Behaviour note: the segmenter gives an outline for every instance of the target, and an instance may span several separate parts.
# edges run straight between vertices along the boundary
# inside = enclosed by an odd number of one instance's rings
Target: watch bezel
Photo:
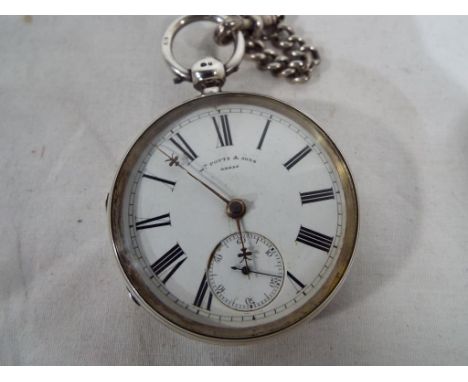
[[[200,339],[222,341],[244,341],[266,337],[283,331],[294,326],[308,317],[315,316],[326,306],[343,282],[353,258],[358,232],[358,204],[356,191],[352,176],[342,155],[334,143],[318,124],[299,110],[283,102],[267,96],[249,93],[224,92],[199,97],[178,105],[154,121],[137,139],[124,158],[118,171],[109,198],[108,215],[111,239],[115,255],[128,287],[134,298],[157,318],[174,329]],[[164,128],[184,114],[188,114],[200,108],[221,105],[227,103],[237,103],[269,108],[277,111],[295,122],[308,131],[321,146],[332,162],[342,185],[347,220],[340,253],[334,268],[318,292],[308,299],[306,303],[288,315],[275,321],[248,328],[223,328],[200,323],[183,316],[175,309],[160,300],[139,277],[139,274],[128,257],[124,241],[122,219],[124,196],[130,174],[142,152]]]

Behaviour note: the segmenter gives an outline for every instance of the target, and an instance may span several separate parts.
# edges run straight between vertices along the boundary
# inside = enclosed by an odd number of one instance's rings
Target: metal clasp
[[[200,21],[211,21],[215,23],[220,24],[226,20],[226,16],[204,15],[191,15],[181,17],[170,24],[164,35],[161,48],[164,57],[171,70],[177,75],[175,82],[179,83],[183,81],[188,81],[193,83],[195,88],[203,93],[211,92],[220,90],[225,81],[225,77],[237,71],[245,53],[245,40],[242,32],[238,31],[233,35],[234,47],[234,52],[225,64],[212,57],[207,57],[197,62],[189,69],[184,67],[178,63],[173,54],[173,42],[175,37],[180,30],[189,24]]]

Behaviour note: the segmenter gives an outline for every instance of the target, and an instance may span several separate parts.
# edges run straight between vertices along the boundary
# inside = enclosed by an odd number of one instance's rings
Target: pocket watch
[[[306,82],[313,67],[319,63],[318,53],[282,23],[282,16],[184,16],[170,25],[162,40],[162,53],[179,81],[190,81],[201,94],[163,114],[140,135],[125,157],[116,175],[107,205],[113,248],[132,299],[171,327],[201,339],[224,341],[245,341],[268,336],[282,331],[319,312],[330,300],[341,284],[351,263],[358,230],[358,208],[355,187],[348,167],[334,143],[312,119],[289,105],[264,95],[220,91],[227,76],[237,70],[246,50],[261,68],[296,82]],[[234,53],[225,64],[213,57],[202,58],[188,70],[178,63],[172,53],[173,40],[180,28],[197,21],[212,21],[217,24],[216,40],[221,43],[234,43]],[[282,51],[278,54],[264,44],[271,43]]]

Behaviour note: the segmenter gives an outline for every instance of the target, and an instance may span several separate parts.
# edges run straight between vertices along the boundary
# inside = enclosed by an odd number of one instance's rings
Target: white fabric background
[[[121,158],[140,132],[163,112],[196,94],[188,84],[175,86],[159,51],[160,38],[173,17],[7,17],[0,18],[0,355],[1,364],[466,364],[468,359],[468,205],[467,200],[468,178],[468,18],[360,17],[297,17],[287,18],[299,34],[314,42],[323,55],[323,62],[310,84],[297,87],[257,71],[251,63],[244,62],[239,73],[230,77],[225,89],[257,92],[280,98],[313,116],[335,140],[353,170],[361,203],[361,228],[356,260],[341,291],[320,316],[281,336],[246,346],[220,346],[197,342],[170,331],[129,300],[109,244],[104,201]],[[198,42],[198,47],[205,51],[211,42]]]

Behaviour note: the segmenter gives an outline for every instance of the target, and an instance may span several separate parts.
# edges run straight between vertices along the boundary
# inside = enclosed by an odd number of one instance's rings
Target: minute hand
[[[204,186],[206,188],[213,193],[227,204],[228,204],[230,200],[214,189],[206,183],[194,175],[188,170],[183,166],[180,163],[177,158],[177,157],[174,158],[162,150],[158,147],[157,149],[162,153],[169,159],[170,163],[174,163],[175,165],[183,170],[194,179]]]

